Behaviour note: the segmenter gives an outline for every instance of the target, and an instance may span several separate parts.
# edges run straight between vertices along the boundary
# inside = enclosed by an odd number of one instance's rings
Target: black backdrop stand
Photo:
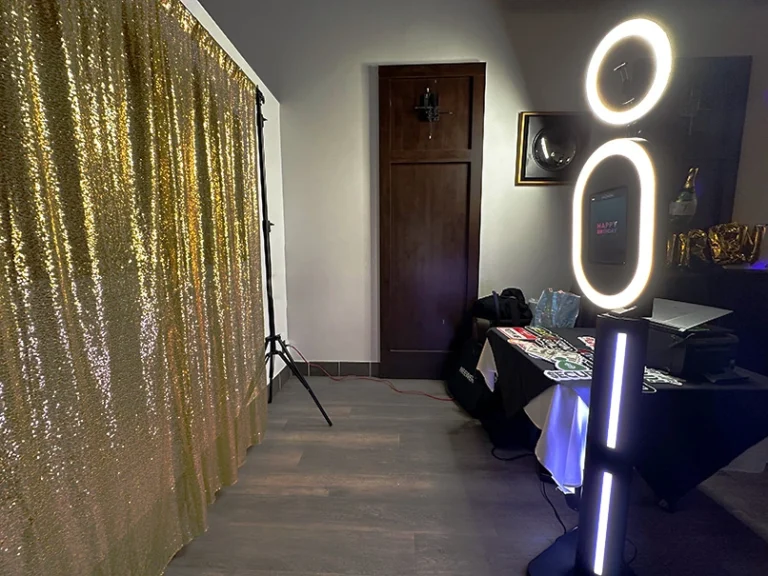
[[[257,86],[257,132],[261,194],[261,206],[266,276],[267,307],[269,326],[269,334],[265,340],[265,359],[269,366],[269,389],[268,402],[272,404],[273,396],[274,362],[276,357],[282,359],[286,365],[307,391],[330,427],[332,422],[304,376],[299,371],[290,353],[288,346],[280,334],[276,333],[272,279],[272,267],[270,235],[273,224],[269,221],[264,138],[264,126],[266,119],[263,114],[263,106],[265,99],[261,90]]]

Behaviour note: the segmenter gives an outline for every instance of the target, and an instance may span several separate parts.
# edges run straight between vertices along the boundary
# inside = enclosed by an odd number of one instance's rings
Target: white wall
[[[275,305],[276,330],[286,338],[288,331],[287,308],[287,294],[284,215],[280,115],[280,104],[273,94],[259,77],[197,0],[181,0],[184,4],[244,71],[255,84],[259,85],[265,96],[264,114],[268,121],[265,126],[265,158],[266,162],[269,218],[275,225],[272,232],[273,285]],[[266,288],[264,283],[263,299],[265,334],[268,329],[266,298]],[[274,365],[276,375],[284,364],[279,358]],[[262,243],[262,283],[266,281]]]
[[[580,11],[518,12],[512,5],[532,6],[530,1],[464,0],[202,0],[251,65],[258,69],[281,101],[288,288],[290,338],[313,360],[379,360],[378,281],[378,157],[376,64],[473,61],[488,61],[480,268],[480,292],[519,285],[528,296],[536,296],[544,286],[568,287],[572,284],[568,254],[570,187],[518,188],[514,186],[517,115],[522,110],[583,110],[582,75],[593,46],[624,14],[620,8],[597,9],[601,2],[580,2]],[[746,0],[701,0],[686,8],[653,10],[674,32],[681,55],[755,54],[743,158],[736,202],[736,216],[746,222],[768,221],[768,198],[760,183],[766,181],[768,166],[761,162],[768,126],[764,96],[768,51],[761,33],[766,23],[765,10]],[[568,2],[551,1],[536,6],[568,6]]]
[[[606,31],[626,17],[641,14],[661,21],[670,33],[678,56],[720,56],[753,55],[753,63],[733,219],[747,224],[768,223],[768,63],[768,5],[747,0],[701,0],[688,3],[632,2],[631,6],[593,7],[568,10],[557,4],[557,9],[531,11],[510,9],[507,16],[510,34],[517,53],[522,55],[521,64],[532,98],[545,109],[587,109],[582,90],[574,90],[573,86],[581,86],[586,65],[596,42]],[[510,6],[526,6],[526,3],[510,2]]]
[[[512,285],[521,287],[529,295],[536,295],[547,285],[568,286],[570,282],[567,249],[568,190],[564,188],[514,188],[517,114],[531,104],[505,27],[503,6],[495,0],[260,0],[203,0],[210,12],[248,60],[272,86],[282,105],[284,187],[286,207],[289,319],[291,339],[313,360],[369,361],[379,359],[378,284],[378,117],[376,64],[475,61],[488,62],[480,269],[480,293]]]

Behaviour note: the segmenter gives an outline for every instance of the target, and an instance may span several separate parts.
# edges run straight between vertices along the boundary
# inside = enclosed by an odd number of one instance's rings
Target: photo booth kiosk
[[[648,142],[635,138],[621,138],[604,142],[587,160],[579,176],[574,190],[572,220],[572,267],[583,296],[604,312],[598,317],[581,502],[578,527],[562,536],[528,565],[528,576],[556,576],[568,574],[604,576],[632,574],[623,557],[636,426],[635,417],[642,390],[648,331],[646,307],[642,305],[653,267],[657,191],[653,156]],[[672,69],[672,49],[668,36],[661,26],[649,19],[633,19],[618,25],[600,42],[590,61],[586,77],[586,95],[592,112],[597,119],[612,126],[630,126],[648,114],[660,100],[669,81]],[[620,108],[609,107],[600,91],[599,76],[607,55],[618,45],[628,39],[640,40],[648,46],[653,54],[655,73],[645,96]]]

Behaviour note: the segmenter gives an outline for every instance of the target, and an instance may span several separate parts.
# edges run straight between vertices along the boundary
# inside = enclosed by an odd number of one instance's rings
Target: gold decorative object
[[[759,258],[765,237],[766,233],[767,225],[757,225],[753,227],[751,234],[749,234],[748,245],[750,249],[748,261],[749,264],[754,264]]]
[[[159,575],[177,550],[206,527],[206,508],[220,487],[232,483],[248,446],[260,440],[266,419],[255,129],[255,88],[178,0],[1,0],[0,5],[0,455],[0,575]]]
[[[690,259],[698,263],[706,263],[711,262],[711,259],[707,233],[702,230],[695,229],[690,231],[688,234],[688,243]]]
[[[668,267],[679,266],[679,262],[678,239],[678,234],[673,233],[668,236],[666,247],[666,266]]]
[[[736,264],[746,262],[748,257],[744,250],[745,246],[749,239],[748,228],[749,227],[735,223],[729,223],[715,226],[709,229],[708,235],[712,253],[712,259],[714,263],[720,265]]]
[[[692,263],[707,263],[711,262],[718,265],[753,264],[758,260],[766,233],[767,225],[758,225],[751,227],[734,223],[712,226],[706,234],[703,230],[692,230],[686,233],[670,234],[667,241],[666,263],[667,267],[690,267]]]
[[[678,236],[678,248],[680,256],[679,257],[680,266],[685,267],[690,267],[690,248],[688,235],[685,233],[680,233]]]

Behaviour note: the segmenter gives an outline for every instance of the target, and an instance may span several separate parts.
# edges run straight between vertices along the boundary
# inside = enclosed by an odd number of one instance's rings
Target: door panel
[[[471,79],[465,78],[397,79],[391,81],[392,107],[392,143],[391,148],[393,152],[411,150],[469,150],[471,138]],[[414,109],[427,88],[439,96],[439,107],[446,112],[433,127],[431,140],[429,123],[422,120]]]
[[[485,63],[380,67],[380,129],[381,375],[389,377],[442,378],[451,352],[462,339],[461,326],[465,313],[477,295],[485,76]],[[417,110],[427,89],[438,97],[441,113],[439,121],[429,124]]]
[[[467,260],[467,202],[470,167],[466,164],[413,164],[392,166],[392,234],[390,279],[392,308],[390,327],[396,337],[390,341],[395,351],[414,351],[449,350],[461,321],[467,298],[466,276]]]

